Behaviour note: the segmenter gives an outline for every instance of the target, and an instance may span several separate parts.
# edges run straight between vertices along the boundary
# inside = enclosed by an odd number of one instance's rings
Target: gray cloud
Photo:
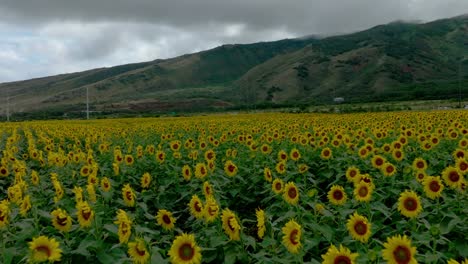
[[[468,13],[468,0],[460,0],[297,0],[293,1],[275,0],[240,0],[234,1],[212,0],[86,0],[74,1],[52,0],[4,0],[0,5],[0,82],[80,70],[91,68],[170,57],[211,48],[226,43],[245,43],[270,40],[314,34],[322,34],[326,35],[351,32],[398,20],[421,20],[426,21]]]

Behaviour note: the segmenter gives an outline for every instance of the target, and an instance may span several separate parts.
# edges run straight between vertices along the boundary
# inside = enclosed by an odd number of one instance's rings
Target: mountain
[[[235,107],[246,105],[271,106],[285,104],[332,102],[334,97],[343,97],[345,101],[354,102],[448,98],[456,97],[461,86],[464,94],[468,94],[468,15],[421,24],[398,22],[377,26],[367,30],[346,35],[322,38],[311,35],[303,38],[248,44],[225,45],[209,50],[165,60],[157,60],[21,81],[0,84],[0,93],[10,95],[10,111],[15,113],[45,111],[61,113],[78,112],[84,110],[86,94],[88,89],[91,110],[108,112],[129,111],[145,112],[150,111],[181,111]],[[0,111],[4,112],[6,107],[3,103]]]

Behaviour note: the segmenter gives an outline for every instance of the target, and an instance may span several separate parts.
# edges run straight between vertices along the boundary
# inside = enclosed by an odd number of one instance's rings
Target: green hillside
[[[399,22],[374,27],[368,30],[347,35],[322,38],[289,39],[272,42],[236,45],[225,45],[209,50],[165,60],[159,60],[90,70],[82,72],[0,84],[0,93],[10,92],[11,112],[17,113],[40,111],[54,111],[60,114],[83,111],[87,87],[89,91],[92,110],[108,112],[129,111],[145,112],[180,111],[234,107],[245,105],[270,105],[292,103],[318,104],[332,102],[334,97],[342,97],[348,102],[456,98],[461,86],[463,95],[468,97],[468,15],[422,24],[415,24]],[[6,105],[2,104],[0,111],[5,112]]]

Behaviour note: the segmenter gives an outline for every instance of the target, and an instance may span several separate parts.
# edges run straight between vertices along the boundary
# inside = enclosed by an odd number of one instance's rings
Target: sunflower
[[[134,159],[132,155],[128,154],[129,155],[125,155],[124,160],[125,160],[125,164],[128,166],[132,166],[134,163]]]
[[[353,166],[349,167],[348,168],[345,175],[346,175],[347,180],[350,182],[354,182],[359,178],[356,176],[360,175],[360,171],[357,167]]]
[[[172,263],[177,264],[197,264],[201,263],[201,249],[196,245],[195,238],[193,234],[188,234],[184,233],[177,236],[174,241],[168,253],[170,257]]]
[[[165,161],[165,159],[166,155],[164,151],[160,150],[156,151],[155,157],[157,162],[161,164]]]
[[[358,253],[351,253],[351,252],[348,248],[344,247],[341,244],[339,249],[337,248],[333,245],[331,245],[328,249],[326,253],[327,254],[322,255],[323,260],[322,264],[342,264],[340,263],[348,264],[352,264],[356,263],[355,260],[358,256]]]
[[[188,181],[191,179],[192,173],[191,169],[189,165],[184,165],[182,168],[182,175],[185,180]]]
[[[188,205],[189,207],[190,212],[195,218],[199,219],[203,217],[204,215],[204,211],[203,204],[199,197],[197,195],[193,195]]]
[[[24,217],[26,216],[28,211],[31,209],[32,205],[31,206],[30,196],[28,195],[24,197],[20,203],[20,214]]]
[[[219,207],[216,201],[213,197],[208,197],[205,204],[204,209],[204,215],[207,222],[212,222],[217,218],[219,211]]]
[[[455,167],[459,170],[462,175],[464,175],[468,173],[468,162],[464,159],[466,158],[458,158],[456,161]]]
[[[118,225],[118,234],[120,244],[127,243],[131,235],[131,229],[132,221],[125,211],[121,209],[120,208],[117,212],[117,219],[114,223]]]
[[[328,160],[328,159],[332,158],[332,150],[330,148],[326,147],[322,149],[321,154],[322,155],[320,155],[322,159]]]
[[[286,161],[287,161],[288,157],[287,153],[283,150],[280,150],[277,155],[277,158],[279,162]]]
[[[263,144],[260,148],[261,152],[264,154],[270,154],[272,150],[272,148],[267,144]]]
[[[286,161],[281,161],[277,163],[275,167],[276,171],[280,174],[284,174],[286,171]]]
[[[130,188],[130,184],[125,184],[123,188],[122,189],[122,196],[125,204],[130,207],[134,207],[135,203],[135,195],[131,187]]]
[[[354,239],[359,241],[363,243],[367,242],[371,234],[371,225],[366,217],[359,215],[356,211],[348,220],[346,226],[350,234]]]
[[[299,164],[298,167],[299,173],[303,174],[304,173],[308,171],[309,167],[305,164]]]
[[[211,149],[207,150],[204,154],[205,160],[208,161],[214,161],[216,158],[216,153]]]
[[[260,209],[256,209],[257,227],[257,234],[260,239],[262,239],[264,236],[266,230],[265,223],[265,219],[266,219],[264,211]]]
[[[371,198],[374,188],[373,184],[366,183],[365,181],[359,181],[359,182],[355,184],[355,187],[353,193],[356,200],[360,202],[369,202]]]
[[[289,155],[292,160],[294,161],[298,161],[301,157],[301,155],[298,149],[294,148],[290,151],[290,155]]]
[[[282,229],[283,236],[282,239],[283,244],[285,245],[289,252],[294,253],[292,254],[298,253],[299,249],[301,246],[301,226],[293,220],[291,219]]]
[[[115,176],[118,176],[120,173],[120,167],[118,163],[113,163],[112,165],[113,171]]]
[[[270,169],[271,168],[265,167],[264,170],[264,177],[267,182],[272,182],[272,173]]]
[[[428,176],[425,171],[416,171],[415,173],[415,177],[418,182],[422,183],[427,176]]]
[[[392,237],[387,238],[387,242],[384,243],[384,248],[382,251],[383,258],[390,264],[416,264],[417,260],[414,257],[417,252],[416,247],[411,247],[411,242],[406,235],[402,237],[401,235],[397,235]]]
[[[222,217],[221,215],[222,222],[222,226],[224,230],[225,233],[229,236],[230,240],[240,240],[240,232],[241,226],[240,226],[236,216],[232,211],[228,209],[224,209],[222,212]]]
[[[345,192],[343,187],[338,185],[333,185],[327,195],[328,198],[331,203],[335,205],[342,205],[346,202],[347,198],[347,196]]]
[[[30,256],[29,258],[31,262],[46,262],[44,261],[52,262],[61,261],[61,255],[62,251],[59,246],[61,245],[53,238],[49,238],[45,236],[34,237],[31,242],[28,242],[30,251]]]
[[[134,263],[139,264],[143,264],[148,262],[150,255],[146,247],[145,242],[143,239],[138,238],[133,242],[128,243],[128,251],[127,251],[131,258],[133,262]]]
[[[393,149],[392,154],[392,158],[397,161],[402,161],[404,158],[404,154],[402,150],[400,149]]]
[[[173,152],[178,152],[180,150],[181,146],[181,142],[178,140],[174,140],[170,142],[170,147]]]
[[[299,191],[294,182],[289,182],[285,185],[283,195],[284,200],[290,204],[295,205],[298,203],[299,197]]]
[[[2,228],[8,224],[9,222],[10,209],[8,200],[2,200],[0,203],[0,228]]]
[[[374,155],[371,160],[372,165],[373,167],[378,169],[381,168],[386,161],[385,158],[379,155]]]
[[[33,185],[37,186],[39,183],[40,179],[38,174],[37,171],[33,170],[31,172],[31,181],[33,184]]]
[[[78,221],[81,227],[87,227],[91,226],[93,218],[94,218],[94,212],[86,201],[84,201],[77,204],[77,213]]]
[[[424,189],[426,196],[430,198],[431,199],[435,199],[441,196],[444,188],[442,181],[439,176],[428,176],[424,179],[423,183]]]
[[[86,165],[84,165],[80,170],[80,175],[84,177],[90,176],[89,175],[91,171],[91,170],[90,166]]]
[[[149,188],[149,186],[151,182],[151,175],[147,172],[143,174],[141,178],[141,187],[145,189]]]
[[[238,170],[237,166],[230,160],[228,160],[225,162],[224,169],[225,173],[229,176],[232,177],[236,175],[238,171]]]
[[[462,174],[460,172],[457,168],[450,166],[444,169],[442,173],[442,177],[447,185],[452,188],[454,189],[459,188],[464,181]]]
[[[0,177],[4,177],[8,176],[9,172],[8,173],[8,168],[6,166],[2,165],[0,167]]]
[[[174,229],[176,220],[172,215],[172,213],[164,209],[160,209],[157,214],[156,217],[157,223],[161,226],[166,230],[169,230]]]
[[[110,181],[107,177],[103,177],[101,180],[101,189],[105,192],[106,192],[110,191],[111,187],[111,185]]]
[[[205,198],[212,197],[214,193],[213,188],[209,181],[205,181],[203,184],[203,190],[205,197]]]
[[[282,180],[278,178],[275,178],[277,179],[273,180],[272,184],[272,188],[273,192],[275,192],[277,194],[281,194],[283,192],[283,188],[284,184]]]
[[[195,167],[195,177],[202,179],[206,177],[208,173],[207,167],[206,167],[205,163],[197,163]]]
[[[386,176],[393,176],[396,172],[397,171],[395,166],[392,164],[388,162],[386,162],[381,168],[382,173]]]
[[[415,158],[412,164],[413,169],[417,171],[425,171],[427,168],[427,163],[424,159],[420,158]]]
[[[365,159],[369,154],[369,152],[367,148],[365,147],[367,146],[361,146],[363,147],[359,148],[358,153],[359,157],[363,159]]]
[[[72,219],[65,210],[58,208],[51,212],[53,226],[58,230],[64,232],[68,232],[71,228],[72,223]]]
[[[419,196],[413,191],[409,191],[407,190],[400,194],[400,196],[398,200],[398,209],[401,213],[402,214],[407,217],[412,218],[416,217],[422,211],[422,207]]]

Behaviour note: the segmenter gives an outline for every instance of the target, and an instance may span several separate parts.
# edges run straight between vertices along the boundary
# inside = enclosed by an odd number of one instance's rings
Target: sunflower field
[[[239,114],[192,117],[123,119],[82,121],[44,121],[1,124],[0,129],[0,263],[29,263],[50,262],[73,263],[305,263],[468,263],[468,198],[465,179],[468,173],[468,111],[438,111],[352,114]]]

